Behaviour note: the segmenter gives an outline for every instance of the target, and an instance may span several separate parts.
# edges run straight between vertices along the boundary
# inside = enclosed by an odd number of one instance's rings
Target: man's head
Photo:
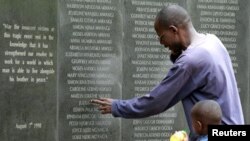
[[[216,101],[212,100],[202,100],[204,101],[200,101],[193,106],[191,110],[192,123],[194,130],[197,134],[207,134],[207,126],[210,125],[217,125],[221,124],[222,112],[220,106]]]
[[[177,5],[172,5],[164,7],[158,12],[158,13],[156,17],[154,27],[159,38],[160,43],[167,47],[171,50],[173,54],[179,54],[183,51],[181,50],[185,50],[190,43],[190,39],[188,31],[189,25],[192,25],[191,22],[190,18],[186,10],[183,8]]]

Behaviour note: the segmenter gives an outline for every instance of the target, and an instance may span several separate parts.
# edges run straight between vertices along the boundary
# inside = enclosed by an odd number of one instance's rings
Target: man
[[[191,109],[194,105],[196,103],[202,100],[211,99],[216,101],[220,104],[222,111],[222,124],[244,124],[244,121],[242,109],[236,81],[231,62],[230,57],[226,49],[220,40],[215,35],[209,34],[201,34],[196,31],[193,26],[187,11],[178,5],[172,5],[163,8],[156,16],[154,27],[159,38],[160,43],[171,51],[170,59],[174,63],[167,75],[154,89],[144,96],[127,100],[116,100],[105,98],[91,100],[92,103],[99,104],[99,110],[104,114],[112,113],[113,117],[134,118],[141,118],[146,117],[160,113],[170,108],[180,101],[182,101],[183,107],[190,131],[191,141],[194,140],[194,133],[191,122]]]

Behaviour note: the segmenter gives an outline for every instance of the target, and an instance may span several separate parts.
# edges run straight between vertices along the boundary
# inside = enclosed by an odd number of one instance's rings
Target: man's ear
[[[169,25],[169,30],[173,32],[173,33],[177,33],[178,32],[178,28],[176,26],[172,25],[170,27]]]

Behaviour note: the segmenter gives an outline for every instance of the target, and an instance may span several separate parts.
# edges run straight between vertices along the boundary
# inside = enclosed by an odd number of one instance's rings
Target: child
[[[198,139],[195,141],[207,141],[208,139],[208,125],[217,125],[221,124],[222,112],[220,106],[216,101],[212,100],[205,100],[197,102],[193,107],[192,106],[191,113],[192,125],[194,130],[197,135],[198,133]],[[187,141],[188,139],[188,138],[187,134],[183,131],[179,130],[181,131],[177,131],[170,137],[170,141]]]
[[[194,130],[199,136],[197,141],[207,141],[208,139],[208,125],[217,125],[221,124],[222,114],[222,112],[220,106],[216,101],[212,100],[204,100],[198,102],[192,107],[191,111],[192,125]]]

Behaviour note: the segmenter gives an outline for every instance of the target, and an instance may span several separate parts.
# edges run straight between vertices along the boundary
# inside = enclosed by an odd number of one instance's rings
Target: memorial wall
[[[169,51],[160,45],[153,27],[156,14],[164,5],[178,4],[186,8],[190,14],[195,27],[199,32],[216,34],[226,46],[233,62],[233,66],[240,92],[246,123],[250,124],[249,68],[250,64],[249,51],[250,37],[249,24],[250,13],[248,0],[123,0],[42,0],[19,1],[15,0],[0,0],[1,4],[0,13],[0,54],[0,78],[1,83],[0,100],[0,140],[5,141],[73,141],[78,140],[101,141],[165,141],[176,130],[184,129],[188,130],[181,103],[158,115],[140,119],[128,119],[114,118],[110,115],[101,115],[96,106],[89,103],[90,99],[102,97],[106,97],[127,99],[146,94],[165,76],[172,65],[169,59]]]

